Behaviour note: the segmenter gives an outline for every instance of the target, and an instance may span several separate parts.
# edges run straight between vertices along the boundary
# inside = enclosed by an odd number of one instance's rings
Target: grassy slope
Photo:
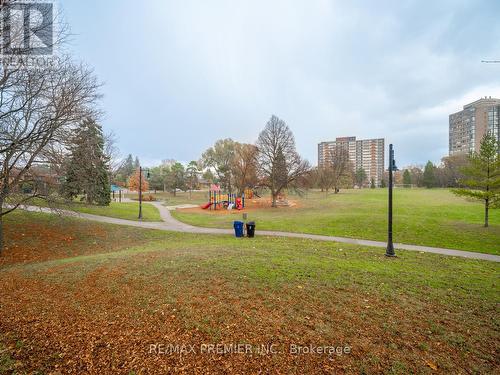
[[[458,249],[496,254],[500,254],[500,210],[490,210],[490,228],[483,228],[483,206],[475,202],[470,202],[455,196],[447,190],[403,189],[396,189],[394,195],[394,238],[396,242]],[[344,191],[337,195],[331,194],[326,198],[324,193],[314,192],[304,199],[299,199],[301,208],[284,208],[253,211],[249,212],[249,219],[257,221],[257,229],[277,230],[341,236],[385,241],[387,228],[387,191],[380,189],[365,189],[360,191],[356,190]],[[198,226],[231,227],[235,215],[214,215],[209,211],[198,213],[175,211],[174,216],[179,220]]]
[[[154,234],[161,235],[161,232],[151,232],[145,231],[140,228],[104,225],[88,220],[73,220],[67,217],[50,214],[35,213],[18,210],[4,217],[5,248],[0,258],[0,266],[17,263],[29,263],[61,258],[114,251],[123,247],[136,245],[152,239]]]
[[[177,365],[187,372],[199,371],[226,372],[237,368],[254,374],[260,371],[310,373],[352,372],[385,373],[431,373],[432,367],[441,373],[475,372],[492,373],[498,370],[498,342],[499,264],[401,251],[398,259],[388,259],[377,249],[293,239],[271,238],[237,239],[227,236],[192,235],[151,231],[100,224],[85,229],[86,222],[67,218],[58,224],[66,234],[74,236],[79,253],[64,258],[22,265],[0,265],[0,337],[9,351],[4,356],[23,363],[17,371],[38,370],[48,372],[59,369],[105,373],[134,371],[165,372]],[[236,355],[156,356],[147,354],[150,342],[181,344],[224,343],[276,344],[283,352],[277,355],[255,356]],[[350,345],[353,354],[333,358],[323,355],[290,356],[285,353],[291,343],[321,345]],[[7,240],[11,249],[16,228],[36,220],[43,234],[55,228],[55,218],[22,213],[6,222],[10,230]],[[104,234],[97,246],[87,239],[98,227]],[[36,240],[51,249],[52,236]],[[18,250],[30,242],[28,238],[18,238]],[[117,247],[117,238],[126,237],[123,241]]]

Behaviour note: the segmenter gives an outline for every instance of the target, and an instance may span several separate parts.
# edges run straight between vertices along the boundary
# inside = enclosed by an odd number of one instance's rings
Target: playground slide
[[[207,209],[213,204],[209,202],[210,203],[207,203],[201,206],[202,209]]]

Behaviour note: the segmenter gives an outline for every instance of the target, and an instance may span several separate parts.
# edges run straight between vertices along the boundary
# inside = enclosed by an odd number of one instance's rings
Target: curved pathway
[[[161,230],[190,233],[207,234],[233,234],[233,229],[206,228],[193,226],[179,221],[172,217],[169,209],[175,209],[175,205],[168,208],[158,202],[146,202],[153,205],[158,209],[163,222],[145,222],[128,220],[63,210],[57,211],[64,215],[83,218],[95,221],[114,224]],[[258,230],[257,235],[297,238],[344,243],[373,247],[386,248],[386,242],[321,235],[287,232]],[[476,259],[500,262],[500,256],[490,254],[424,246],[394,243],[395,249],[424,252],[465,258]],[[31,206],[28,206],[23,209],[30,211],[40,211],[48,213],[54,213],[50,209]]]

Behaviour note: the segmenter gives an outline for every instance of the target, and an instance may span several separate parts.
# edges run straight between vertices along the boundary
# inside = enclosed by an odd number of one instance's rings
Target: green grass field
[[[67,208],[79,212],[110,217],[131,220],[138,220],[139,206],[139,202],[124,202],[120,203],[116,202],[111,202],[110,206],[93,206],[75,203]],[[157,208],[152,205],[144,202],[142,206],[143,221],[153,222],[154,221],[162,221],[161,217]]]
[[[131,220],[138,220],[139,206],[139,202],[111,202],[109,206],[88,205],[76,199],[72,202],[68,202],[62,199],[49,202],[45,200],[36,198],[29,201],[27,205],[31,205],[41,207],[51,207],[57,209],[61,209],[97,215],[122,219]],[[157,208],[147,202],[143,202],[142,208],[143,216],[143,221],[153,222],[156,221],[162,221],[160,214]]]
[[[224,373],[236,368],[243,373],[378,373],[397,374],[420,373],[495,373],[499,369],[498,313],[500,264],[400,250],[397,259],[387,259],[379,249],[297,239],[273,238],[237,239],[227,236],[180,234],[124,227],[33,213],[18,212],[6,218],[6,250],[0,263],[0,367],[6,373],[92,372],[97,373],[168,373],[174,368],[187,372]],[[246,343],[256,347],[273,344],[279,352],[265,355],[225,355],[219,354],[155,355],[150,352],[151,343],[198,345],[205,343]],[[350,354],[289,354],[289,348],[293,345],[350,346]]]
[[[467,201],[443,189],[394,189],[394,241],[404,243],[449,248],[496,254],[500,254],[500,209],[490,210],[490,228],[483,228],[484,209],[480,203]],[[289,199],[296,200],[299,204],[297,208],[285,208],[254,210],[249,211],[247,219],[256,221],[258,230],[275,230],[349,237],[385,241],[387,231],[387,189],[364,189],[362,190],[344,190],[339,194],[328,194],[317,192],[311,192],[304,198],[289,195]],[[196,226],[231,228],[233,220],[239,219],[241,215],[226,215],[214,214],[210,211],[192,212],[179,210],[172,213],[177,219]]]
[[[171,193],[167,192],[162,192],[158,192],[144,193],[145,197],[146,196],[152,195],[157,201],[163,201],[165,205],[193,204],[200,204],[208,202],[207,191],[192,191],[190,196],[189,190],[188,192],[177,192],[175,196]],[[125,195],[125,197],[135,200],[138,199],[137,193],[130,193]]]

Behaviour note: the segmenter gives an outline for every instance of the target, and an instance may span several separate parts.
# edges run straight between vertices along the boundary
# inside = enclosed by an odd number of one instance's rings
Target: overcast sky
[[[313,164],[317,164],[317,143],[341,136],[355,136],[361,138],[382,137],[395,144],[398,165],[422,164],[428,160],[437,161],[448,153],[448,114],[460,110],[463,105],[484,96],[500,97],[500,64],[482,64],[481,59],[500,59],[500,1],[458,0],[425,1],[231,0],[175,0],[105,0],[69,0],[60,5],[74,35],[71,46],[77,56],[93,67],[103,84],[104,129],[117,133],[121,153],[139,155],[144,164],[151,165],[167,158],[187,161],[199,158],[202,152],[220,138],[231,138],[243,142],[254,142],[270,116],[274,114],[285,120],[294,133],[299,152]]]

